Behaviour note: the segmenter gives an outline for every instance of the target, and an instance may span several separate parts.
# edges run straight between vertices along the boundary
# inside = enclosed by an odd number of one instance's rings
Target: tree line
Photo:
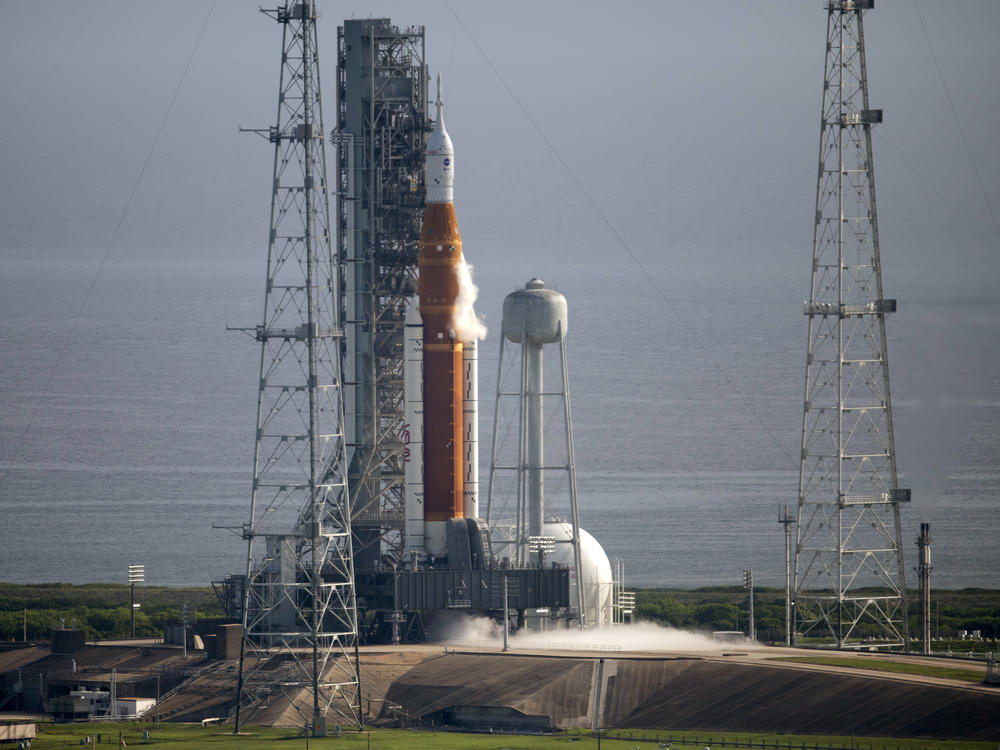
[[[748,593],[740,587],[709,587],[692,590],[676,589],[636,590],[636,614],[638,619],[682,629],[717,631],[748,631]],[[1000,591],[982,589],[936,590],[931,597],[931,637],[947,640],[959,639],[961,633],[979,631],[982,639],[1000,639]],[[755,628],[759,641],[783,643],[785,630],[785,598],[783,589],[757,588],[754,592],[754,616]],[[919,597],[917,591],[908,594],[910,637],[920,632]]]
[[[77,627],[83,629],[88,640],[124,638],[129,636],[131,628],[130,589],[124,584],[47,584],[25,585],[0,583],[0,641],[21,641],[26,632],[28,641],[47,640],[54,627]],[[747,592],[739,587],[707,587],[696,589],[648,589],[636,591],[636,619],[687,630],[716,631],[748,631]],[[981,589],[937,590],[932,596],[932,636],[956,640],[962,631],[979,631],[983,639],[1000,639],[1000,591]],[[183,606],[187,605],[190,618],[222,617],[223,613],[212,588],[143,587],[136,588],[136,600],[142,607],[136,611],[136,635],[140,637],[161,637],[167,622],[181,619]],[[755,628],[760,641],[777,643],[784,641],[784,590],[759,588],[755,590],[754,612]],[[911,636],[919,632],[918,597],[913,591],[910,596],[910,622]]]
[[[28,641],[48,640],[53,628],[81,628],[88,640],[128,638],[131,634],[131,592],[129,586],[122,584],[89,584],[85,585],[51,584],[24,585],[0,583],[0,641],[21,641],[25,636]],[[136,587],[135,601],[141,605],[136,611],[136,636],[148,638],[162,637],[167,622],[182,619],[183,608],[187,605],[189,619],[224,616],[211,588]]]

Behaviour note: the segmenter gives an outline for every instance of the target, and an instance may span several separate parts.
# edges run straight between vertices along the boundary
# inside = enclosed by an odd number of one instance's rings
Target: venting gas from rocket
[[[478,516],[478,404],[476,340],[486,333],[471,307],[476,293],[462,254],[462,243],[454,206],[454,149],[444,124],[440,81],[438,77],[437,118],[426,145],[426,200],[419,246],[419,315],[422,326],[422,386],[420,390],[422,414],[422,483],[424,552],[434,558],[447,556],[447,521]],[[418,519],[408,510],[408,528],[414,531]],[[411,312],[409,326],[417,326]]]

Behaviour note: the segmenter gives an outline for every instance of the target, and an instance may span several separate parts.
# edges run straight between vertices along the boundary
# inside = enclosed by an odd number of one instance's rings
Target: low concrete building
[[[31,740],[35,738],[36,734],[36,722],[14,720],[0,723],[0,743],[23,740]]]
[[[136,718],[141,716],[156,706],[156,698],[126,697],[118,697],[115,702],[115,716],[123,718]]]
[[[66,717],[82,714],[86,703],[86,715],[107,713],[111,702],[103,703],[114,681],[117,694],[152,700],[179,684],[204,665],[206,653],[193,651],[185,657],[180,648],[121,642],[111,645],[87,644],[82,638],[82,631],[69,632],[53,631],[53,648],[46,644],[31,644],[24,647],[0,651],[0,709],[45,713],[58,710]],[[95,705],[100,699],[102,706]]]

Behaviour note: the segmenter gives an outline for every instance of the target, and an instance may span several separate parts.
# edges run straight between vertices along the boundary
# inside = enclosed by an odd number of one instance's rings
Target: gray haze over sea
[[[490,335],[481,345],[482,477],[486,473],[502,299],[534,275],[559,289],[569,299],[569,359],[582,523],[624,566],[632,586],[737,584],[748,566],[761,586],[783,584],[783,538],[776,511],[796,499],[811,253],[826,17],[822,2],[449,3],[433,2],[321,3],[320,44],[327,130],[335,124],[336,27],[345,17],[388,16],[398,25],[426,25],[430,71],[446,78],[447,123],[457,151],[456,209]],[[248,2],[0,1],[0,484],[0,581],[125,581],[128,563],[145,563],[148,584],[204,584],[241,569],[245,548],[234,528],[248,520],[259,352],[252,339],[224,328],[261,322],[273,151],[266,141],[236,129],[275,123],[281,29]],[[886,113],[873,141],[885,292],[900,303],[889,323],[889,351],[900,483],[914,491],[903,529],[907,574],[913,584],[918,523],[932,522],[935,586],[1000,588],[1000,234],[986,197],[1000,211],[1000,4],[987,0],[882,2],[864,18],[872,103]]]

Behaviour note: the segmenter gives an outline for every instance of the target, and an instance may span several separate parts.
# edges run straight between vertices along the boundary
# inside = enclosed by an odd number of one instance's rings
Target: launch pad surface
[[[378,719],[393,722],[400,716],[424,717],[456,705],[508,706],[530,715],[547,715],[558,728],[619,728],[840,734],[980,740],[995,739],[1000,733],[1000,691],[985,685],[917,675],[888,674],[841,667],[774,661],[789,656],[818,657],[813,649],[729,648],[710,651],[588,653],[534,649],[503,653],[480,648],[432,653],[394,680],[385,697],[385,706],[396,706]],[[920,657],[872,655],[871,660],[912,660]]]
[[[892,654],[864,654],[811,649],[777,648],[727,643],[696,649],[625,650],[639,639],[620,629],[620,646],[588,647],[586,641],[597,641],[601,631],[576,630],[541,633],[554,643],[524,646],[517,635],[507,653],[496,640],[480,644],[467,641],[360,647],[361,710],[366,725],[422,727],[455,713],[454,707],[472,707],[547,718],[555,729],[619,728],[688,731],[704,730],[896,737],[929,737],[960,740],[995,740],[1000,734],[1000,689],[985,684],[933,676],[870,671],[893,665],[949,666],[983,680],[983,662]],[[162,721],[195,721],[228,715],[236,696],[236,662],[222,659],[206,662],[162,701],[157,713]],[[75,655],[92,679],[100,675],[105,652],[109,672],[113,661],[121,673],[123,654],[144,659],[141,679],[154,680],[164,658],[177,660],[179,649],[93,646],[87,656]],[[248,723],[264,726],[301,726],[299,714],[277,693],[253,713]],[[7,652],[0,673],[16,678],[18,667],[27,674],[52,657],[44,647]],[[578,640],[575,644],[553,642],[568,633]]]

